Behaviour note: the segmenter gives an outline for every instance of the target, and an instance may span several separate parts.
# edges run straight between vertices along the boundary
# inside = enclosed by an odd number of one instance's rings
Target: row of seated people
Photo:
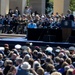
[[[66,21],[71,20],[72,22],[73,27],[75,27],[75,26],[74,22],[75,24],[74,17],[70,12],[69,10],[66,16],[62,15],[64,14],[61,15],[57,13],[55,15],[51,14],[52,15],[47,15],[45,14],[41,15],[37,13],[38,14],[33,13],[29,15],[30,14],[26,14],[20,15],[12,14],[12,16],[9,15],[11,14],[4,15],[6,16],[0,15],[0,25],[4,26],[3,27],[3,31],[1,32],[8,33],[11,29],[13,32],[14,33],[23,33],[27,31],[27,28],[55,28],[56,29],[61,28],[61,21],[64,20],[68,20]]]

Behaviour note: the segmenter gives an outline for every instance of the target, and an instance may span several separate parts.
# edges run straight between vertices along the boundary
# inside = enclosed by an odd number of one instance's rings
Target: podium
[[[64,20],[62,21],[61,21],[62,33],[62,41],[64,42],[68,42],[69,38],[71,35],[72,25],[72,21],[70,20]]]
[[[56,42],[56,36],[54,35],[44,35],[43,40],[43,41],[48,42]]]

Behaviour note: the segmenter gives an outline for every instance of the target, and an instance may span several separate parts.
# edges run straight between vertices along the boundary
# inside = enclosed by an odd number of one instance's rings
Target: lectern
[[[61,21],[62,33],[62,41],[64,42],[68,42],[69,38],[71,35],[72,25],[72,21],[70,20],[64,20],[62,21]]]

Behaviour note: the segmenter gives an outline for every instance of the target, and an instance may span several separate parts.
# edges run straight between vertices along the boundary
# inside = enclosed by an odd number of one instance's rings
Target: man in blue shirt
[[[35,24],[33,20],[31,20],[30,23],[29,22],[27,27],[30,28],[37,28],[36,22]]]

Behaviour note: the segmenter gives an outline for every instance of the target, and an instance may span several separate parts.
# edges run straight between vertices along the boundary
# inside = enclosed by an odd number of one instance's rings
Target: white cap
[[[44,15],[42,15],[41,18],[44,18]]]
[[[18,44],[16,45],[15,46],[16,49],[20,49],[21,47],[22,46]]]
[[[3,52],[4,48],[5,47],[0,47],[0,51],[1,49]]]
[[[25,70],[29,70],[31,67],[31,65],[27,62],[23,62],[23,65],[22,63],[21,68]]]
[[[30,46],[34,45],[32,44],[34,43],[30,43]]]
[[[53,51],[53,48],[52,47],[48,47],[47,46],[46,51],[51,52]]]
[[[75,50],[75,47],[74,46],[70,46],[69,49],[69,51]]]
[[[30,58],[30,56],[31,55],[27,54],[24,56]]]
[[[60,49],[57,49],[54,51],[59,52],[60,52]]]

